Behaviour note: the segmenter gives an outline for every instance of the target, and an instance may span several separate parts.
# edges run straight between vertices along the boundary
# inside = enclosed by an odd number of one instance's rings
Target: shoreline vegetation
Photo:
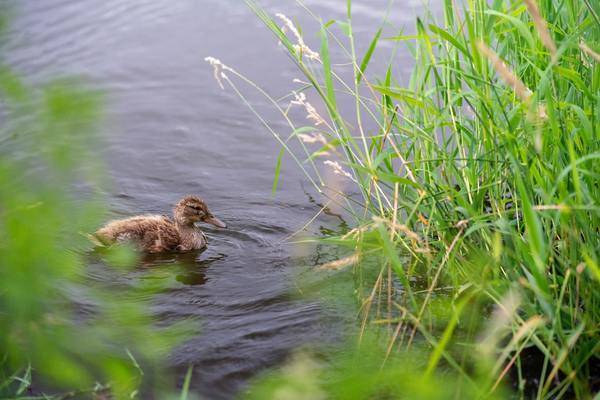
[[[289,154],[327,204],[353,217],[353,229],[320,240],[346,248],[349,255],[320,267],[332,274],[354,274],[360,321],[350,356],[335,355],[325,364],[306,354],[298,354],[284,370],[261,379],[249,392],[252,398],[274,398],[283,393],[293,398],[481,398],[591,399],[600,389],[600,239],[600,20],[598,7],[587,1],[551,0],[443,2],[441,22],[429,14],[416,20],[416,34],[387,36],[386,21],[377,29],[365,54],[357,54],[352,21],[352,2],[348,0],[345,20],[324,22],[299,1],[301,8],[320,23],[320,32],[304,32],[287,15],[268,15],[255,1],[245,1],[273,34],[302,74],[297,90],[279,100],[229,65],[209,56],[218,85],[237,94],[281,145],[272,189],[276,192],[283,155]],[[415,66],[406,86],[394,78],[394,59],[376,80],[368,66],[382,40],[409,47]],[[287,132],[276,131],[246,99],[245,90],[259,91],[288,124]],[[294,120],[290,108],[304,109],[306,119]],[[339,71],[341,65],[352,66],[351,79]],[[341,98],[350,99],[355,109],[343,110]],[[307,41],[316,35],[321,43],[313,47]],[[333,53],[346,55],[344,60],[332,60]]]

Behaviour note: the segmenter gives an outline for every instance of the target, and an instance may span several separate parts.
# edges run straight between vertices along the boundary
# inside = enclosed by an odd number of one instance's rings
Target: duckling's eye
[[[192,209],[200,214],[204,214],[204,213],[201,207],[196,205],[189,205],[189,204],[186,206]]]

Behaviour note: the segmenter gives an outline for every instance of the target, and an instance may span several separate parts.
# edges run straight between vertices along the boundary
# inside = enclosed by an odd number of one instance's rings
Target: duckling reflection
[[[205,284],[208,280],[206,273],[211,264],[217,261],[222,261],[227,257],[223,254],[219,254],[215,256],[188,264],[180,262],[177,263],[181,268],[181,273],[177,274],[175,278],[179,283],[192,286]]]
[[[151,269],[159,266],[163,271],[170,274],[173,273],[176,281],[186,285],[202,285],[208,282],[206,273],[208,269],[214,262],[225,260],[226,254],[218,254],[204,259],[200,259],[200,254],[204,252],[202,250],[185,253],[144,254],[141,260],[140,268],[147,268]],[[171,272],[164,271],[166,265],[170,265]]]
[[[200,259],[201,254],[205,251],[205,248],[184,253],[169,252],[157,253],[140,253],[140,267],[150,267],[170,265],[176,264],[188,267],[192,267],[202,263]]]

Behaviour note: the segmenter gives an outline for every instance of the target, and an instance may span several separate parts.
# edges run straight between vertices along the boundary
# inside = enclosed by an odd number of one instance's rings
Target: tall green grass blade
[[[190,384],[191,384],[191,380],[193,369],[193,365],[190,365],[185,376],[180,396],[180,400],[188,400]]]
[[[273,182],[272,187],[272,193],[273,197],[275,195],[280,177],[280,173],[283,155],[285,154],[285,150],[286,149],[282,148],[279,153],[277,159],[275,169]]]
[[[497,16],[502,18],[506,20],[512,24],[526,41],[530,48],[535,48],[535,40],[531,32],[525,23],[519,19],[513,16],[493,10],[486,10],[484,14]]]
[[[379,28],[369,46],[361,62],[358,75],[356,79],[358,85],[362,79],[365,72],[373,54],[376,48],[378,42],[380,38],[383,28]]]
[[[326,94],[329,106],[333,110],[337,110],[337,103],[336,99],[334,86],[333,82],[331,65],[329,49],[329,43],[327,30],[323,27],[320,32],[321,42],[321,57],[323,65],[323,71],[325,83],[326,90]]]
[[[436,346],[434,347],[429,359],[425,373],[425,377],[431,377],[448,346],[455,330],[458,324],[463,311],[468,302],[473,298],[472,294],[464,296],[453,309],[451,318]]]
[[[431,24],[429,25],[429,29],[443,39],[450,43],[464,55],[468,58],[472,58],[470,54],[467,50],[459,41],[459,40],[446,31],[436,26]]]
[[[417,304],[411,290],[411,286],[405,271],[403,267],[396,248],[389,238],[389,234],[383,225],[379,225],[378,228],[379,236],[382,242],[383,252],[390,262],[393,270],[400,281],[404,286],[405,289],[409,296],[412,306],[417,310]]]

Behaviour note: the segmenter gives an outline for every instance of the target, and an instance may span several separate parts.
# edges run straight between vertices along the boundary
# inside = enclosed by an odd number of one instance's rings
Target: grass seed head
[[[541,40],[543,44],[550,52],[552,56],[556,56],[557,49],[556,45],[553,40],[548,29],[546,20],[542,17],[536,0],[524,0],[529,13],[532,17],[535,26],[537,30]]]
[[[594,51],[588,46],[583,42],[582,41],[579,45],[580,49],[589,56],[597,62],[600,63],[600,54],[599,54]]]
[[[319,53],[314,51],[307,46],[302,37],[293,23],[288,17],[281,13],[277,13],[276,16],[283,21],[284,25],[283,25],[282,29],[284,33],[288,30],[294,35],[297,41],[297,44],[294,44],[293,47],[297,53],[298,57],[306,56],[308,59],[316,61],[321,62]]]

